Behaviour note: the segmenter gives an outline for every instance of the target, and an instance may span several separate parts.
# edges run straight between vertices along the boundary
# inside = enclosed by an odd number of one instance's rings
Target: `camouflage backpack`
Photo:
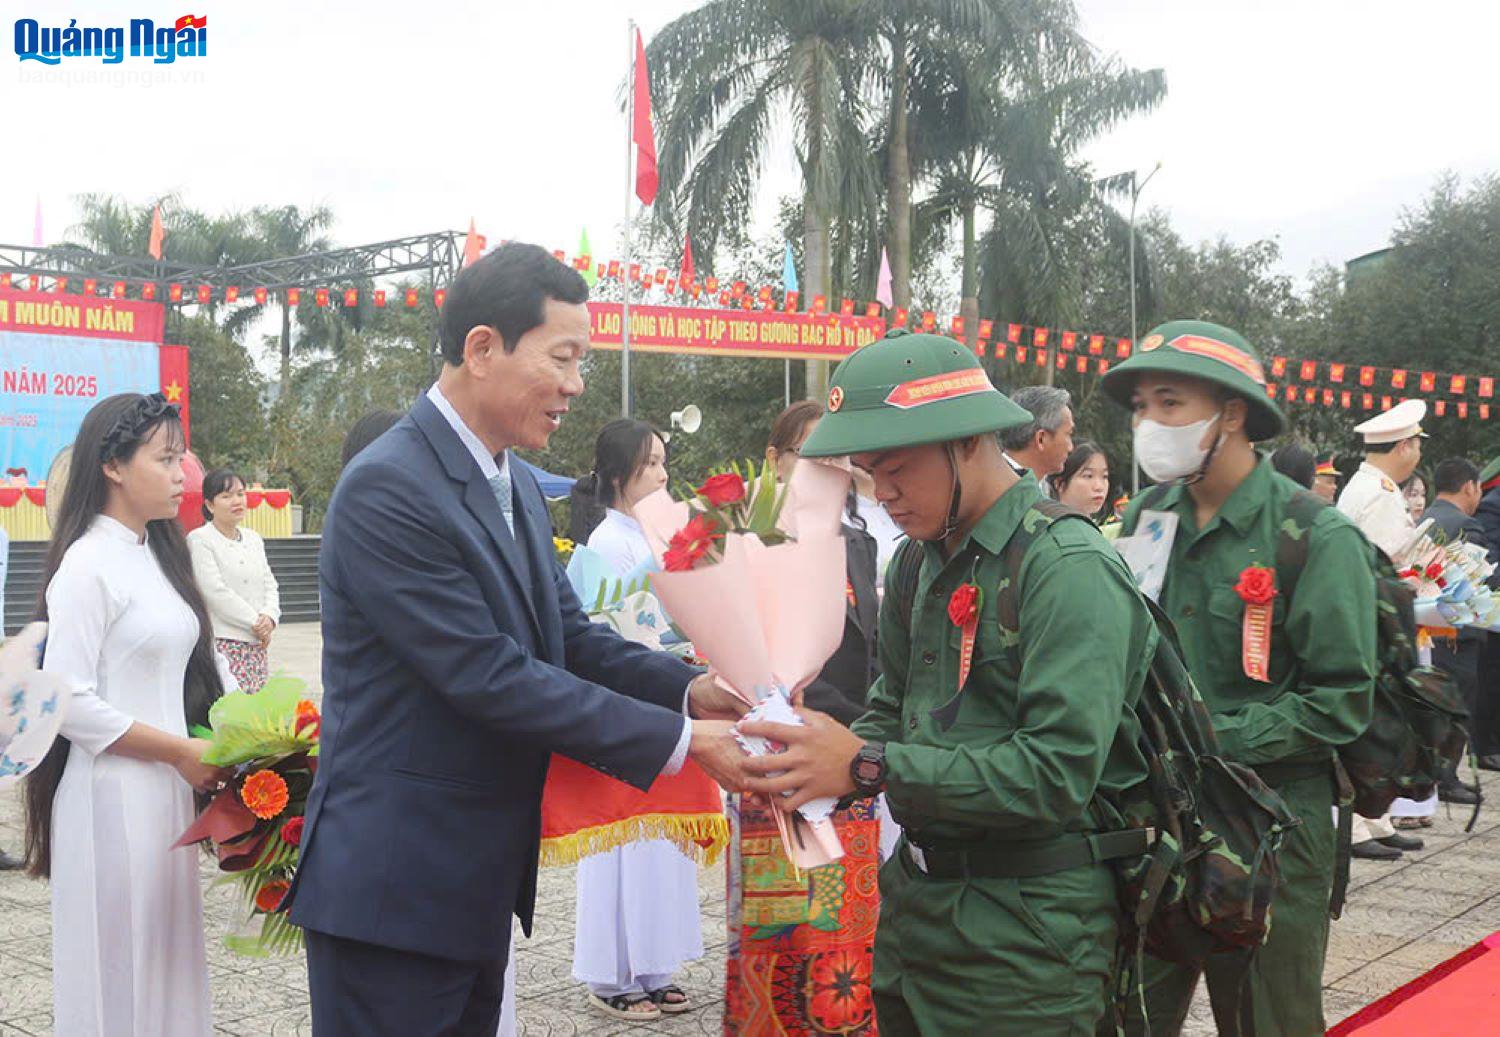
[[[1270,903],[1279,879],[1277,852],[1285,832],[1301,823],[1250,768],[1222,759],[1207,710],[1184,665],[1174,626],[1162,611],[1147,600],[1160,635],[1143,692],[1134,709],[1149,775],[1116,803],[1096,796],[1091,810],[1105,828],[1142,827],[1151,836],[1147,853],[1115,861],[1126,925],[1124,945],[1172,962],[1200,962],[1211,952],[1243,952],[1248,957],[1268,936]],[[1022,561],[1027,550],[1055,521],[1086,518],[1052,500],[1036,501],[1002,551],[1006,574],[995,594],[1001,625],[1019,632],[1009,648],[1014,669],[1019,673],[1020,605],[1018,590]],[[895,613],[909,629],[922,558],[921,549],[908,540],[892,560],[886,589]],[[933,716],[945,730],[957,717],[945,708]]]
[[[1454,680],[1445,671],[1419,663],[1416,647],[1417,631],[1413,608],[1414,592],[1397,574],[1383,552],[1372,548],[1370,558],[1377,589],[1377,639],[1380,668],[1376,683],[1372,719],[1363,736],[1341,747],[1338,755],[1352,787],[1352,810],[1369,818],[1383,815],[1398,796],[1420,801],[1430,796],[1445,773],[1450,773],[1462,758],[1468,737],[1463,726],[1468,714]],[[1307,558],[1308,533],[1327,503],[1309,491],[1299,491],[1288,503],[1276,547],[1277,582],[1282,594],[1290,599]]]

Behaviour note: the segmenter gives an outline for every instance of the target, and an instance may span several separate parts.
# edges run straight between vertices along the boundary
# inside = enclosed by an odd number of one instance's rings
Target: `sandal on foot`
[[[647,996],[663,1014],[678,1014],[691,1011],[694,1007],[683,990],[675,985],[670,985],[648,992]],[[680,1000],[668,1000],[674,996]]]
[[[609,1017],[634,1022],[643,1022],[659,1019],[662,1013],[650,995],[644,994],[623,994],[606,998],[590,993],[588,997],[588,1004],[595,1010]],[[650,1010],[642,1010],[636,1007],[644,1004],[650,1006]]]

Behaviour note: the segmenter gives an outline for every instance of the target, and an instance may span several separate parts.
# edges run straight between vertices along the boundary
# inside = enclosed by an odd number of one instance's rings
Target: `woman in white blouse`
[[[242,528],[246,507],[245,481],[229,469],[218,469],[205,476],[203,487],[203,512],[206,524],[188,534],[194,572],[212,620],[217,649],[226,659],[242,691],[257,692],[269,678],[267,648],[280,618],[278,585],[267,560],[263,540],[255,531]]]
[[[209,705],[223,692],[207,614],[192,574],[189,552],[176,518],[183,491],[184,436],[177,410],[160,395],[119,394],[100,402],[85,417],[72,450],[72,465],[45,568],[43,617],[50,623],[42,668],[67,678],[73,689],[60,740],[26,782],[27,862],[31,874],[52,879],[54,1032],[72,1037],[200,1037],[212,1028],[196,848],[170,848],[195,817],[193,791],[220,788],[230,772],[200,762],[208,743],[188,736],[190,725],[206,723]]]
[[[602,1014],[636,1023],[686,1011],[694,1007],[673,977],[684,963],[703,957],[696,864],[667,840],[648,838],[585,858],[578,866],[573,976],[588,985],[590,1006]],[[667,485],[665,441],[648,423],[620,418],[606,425],[596,441],[595,472],[585,480],[585,490],[607,509],[601,523],[588,535],[587,546],[602,556],[623,577],[653,555],[632,509],[637,502]]]

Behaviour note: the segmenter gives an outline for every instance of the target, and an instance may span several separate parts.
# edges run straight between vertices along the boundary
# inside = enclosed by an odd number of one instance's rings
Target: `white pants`
[[[581,860],[577,874],[577,903],[573,975],[599,997],[644,993],[667,986],[680,965],[703,956],[697,865],[665,839],[636,842]]]

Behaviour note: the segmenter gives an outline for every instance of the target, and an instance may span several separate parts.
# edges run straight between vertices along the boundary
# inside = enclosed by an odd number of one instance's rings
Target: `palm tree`
[[[933,190],[916,208],[918,222],[935,232],[961,227],[962,247],[961,313],[970,347],[976,342],[981,278],[1009,305],[1006,312],[1045,323],[1066,317],[1065,305],[1080,294],[1061,245],[1070,222],[1121,185],[1113,180],[1096,182],[1075,156],[1081,146],[1128,115],[1153,108],[1166,93],[1162,72],[1129,70],[1114,60],[1100,60],[1087,45],[1072,46],[1039,37],[1033,51],[998,53],[989,48],[961,47],[930,60],[912,89],[912,108],[918,117],[919,172]],[[979,231],[980,212],[990,215],[990,226],[981,241]]]
[[[657,215],[676,231],[685,227],[709,270],[714,248],[726,221],[747,219],[766,159],[775,117],[788,112],[792,117],[803,184],[803,242],[806,297],[830,294],[833,282],[832,226],[841,218],[878,211],[881,183],[871,149],[871,98],[883,64],[871,0],[713,0],[671,22],[647,47],[655,97],[663,98]],[[817,361],[808,367],[808,392],[815,397],[826,389],[827,364]]]
[[[325,206],[315,206],[305,210],[292,204],[273,208],[259,207],[251,210],[248,220],[259,253],[245,261],[266,260],[330,250],[334,245],[325,235],[333,220],[333,212]],[[291,308],[283,304],[281,312],[279,385],[284,389],[291,385]],[[262,308],[258,306],[244,307],[234,318],[239,322],[234,330],[246,326],[259,317]]]

